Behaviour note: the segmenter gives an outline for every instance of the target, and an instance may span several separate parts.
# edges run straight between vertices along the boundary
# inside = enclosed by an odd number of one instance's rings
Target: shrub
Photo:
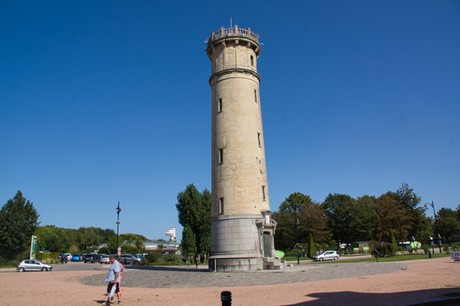
[[[54,264],[59,262],[59,260],[60,254],[57,252],[49,252],[45,253],[41,253],[41,261],[42,261],[49,264]]]
[[[370,247],[371,253],[374,257],[378,255],[378,257],[391,256],[393,255],[392,250],[392,243],[374,241],[374,240],[370,242]]]
[[[159,257],[160,259],[160,254],[156,252],[149,252],[145,257],[145,264],[149,264],[153,263],[158,262]]]

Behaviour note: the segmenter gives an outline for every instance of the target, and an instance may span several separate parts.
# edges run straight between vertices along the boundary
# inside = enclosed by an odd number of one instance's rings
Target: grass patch
[[[414,255],[402,255],[382,257],[378,257],[378,262],[386,262],[405,261],[412,260],[429,259],[428,255],[412,254]],[[371,262],[375,262],[377,258],[373,257],[361,257],[357,256],[356,258],[348,259],[344,259],[336,261],[311,262],[314,264],[331,263],[348,263]],[[450,254],[444,253],[440,254],[432,254],[432,258],[441,258],[450,257]]]

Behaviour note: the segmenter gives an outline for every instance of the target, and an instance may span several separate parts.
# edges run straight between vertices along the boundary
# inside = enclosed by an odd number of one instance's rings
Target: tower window
[[[220,214],[224,214],[224,199],[222,196],[220,199],[219,197],[218,204],[218,213]]]
[[[254,89],[254,100],[256,104],[258,102],[257,91],[258,90]]]
[[[265,203],[266,199],[266,193],[265,188],[266,188],[263,184],[262,186],[262,198]]]
[[[254,56],[252,55],[250,55],[250,62],[251,66],[254,66]]]
[[[258,139],[258,143],[259,147],[262,147],[261,140],[261,133],[258,132],[257,135]]]
[[[219,148],[218,155],[218,160],[219,164],[222,164],[223,162],[223,148]]]
[[[217,110],[218,112],[222,112],[222,98],[219,98],[218,101]]]

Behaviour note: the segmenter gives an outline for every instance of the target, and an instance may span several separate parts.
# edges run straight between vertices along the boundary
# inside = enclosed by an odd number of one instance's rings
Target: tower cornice
[[[221,70],[211,75],[211,76],[209,79],[209,84],[212,85],[212,81],[216,78],[226,74],[236,73],[240,73],[249,74],[257,78],[260,83],[260,75],[256,72],[252,70],[243,68],[229,68],[227,69]]]

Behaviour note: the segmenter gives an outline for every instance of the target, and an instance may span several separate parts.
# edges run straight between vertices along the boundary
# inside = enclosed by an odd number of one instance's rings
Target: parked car
[[[89,263],[94,263],[99,261],[99,255],[97,254],[85,254],[84,253],[83,258],[84,263],[91,262]]]
[[[70,253],[65,253],[63,254],[67,257],[67,261],[71,261],[72,257],[72,254]]]
[[[110,263],[109,256],[107,255],[100,255],[99,262],[101,264],[108,264]]]
[[[18,265],[16,269],[18,272],[31,271],[50,271],[52,270],[52,266],[33,259],[28,259],[21,261]]]
[[[74,262],[78,262],[83,260],[83,255],[77,254],[76,254],[72,256],[71,261]]]
[[[62,253],[61,254],[59,257],[59,262],[62,263],[67,263],[68,261],[68,259],[66,255]]]
[[[134,265],[139,264],[141,263],[142,259],[135,256],[131,254],[122,254],[121,257],[122,257],[122,261],[124,265],[130,264]]]
[[[319,261],[330,260],[338,260],[340,256],[339,255],[337,252],[338,251],[328,250],[330,251],[326,251],[315,256],[313,256],[313,260]]]

